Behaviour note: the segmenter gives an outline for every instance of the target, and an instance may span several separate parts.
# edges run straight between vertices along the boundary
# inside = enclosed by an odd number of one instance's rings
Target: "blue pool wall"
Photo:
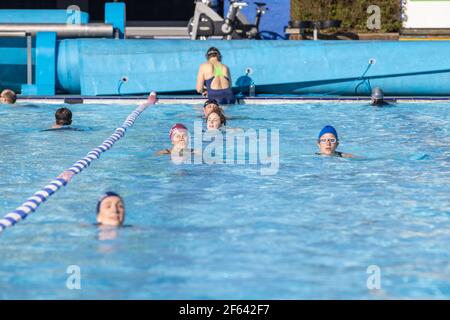
[[[152,89],[165,93],[193,93],[198,66],[204,61],[204,54],[210,46],[217,46],[223,53],[223,62],[229,65],[232,75],[235,92],[244,90],[249,77],[256,85],[258,93],[279,94],[352,95],[368,95],[374,86],[381,86],[387,95],[450,95],[450,42],[444,41],[245,41],[136,40],[92,39],[68,39],[57,41],[56,56],[56,89],[60,92],[87,95],[110,95],[143,94]],[[0,39],[0,87],[19,91],[21,84],[26,83],[26,39]],[[251,74],[246,78],[245,71],[251,69]],[[369,66],[370,59],[376,62]],[[123,77],[129,80],[122,84]]]
[[[59,88],[67,92],[89,95],[143,94],[151,89],[164,93],[193,93],[198,67],[204,60],[204,54],[211,45],[217,47],[222,51],[223,62],[229,66],[231,71],[235,90],[239,91],[239,81],[245,78],[246,69],[251,69],[250,77],[260,93],[281,94],[367,95],[374,86],[381,86],[388,95],[450,95],[450,87],[450,41],[427,42],[427,41],[408,42],[390,41],[226,41],[154,40],[119,40],[80,39],[60,41],[58,45],[57,76]],[[123,78],[127,79],[127,83],[120,83]]]

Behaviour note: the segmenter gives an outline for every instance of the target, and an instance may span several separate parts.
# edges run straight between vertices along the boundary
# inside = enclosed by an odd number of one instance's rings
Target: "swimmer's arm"
[[[344,158],[348,158],[361,159],[366,159],[364,158],[366,157],[356,156],[352,154],[347,153],[343,153],[340,155]]]
[[[224,126],[224,130],[227,131],[234,132],[239,131],[244,129],[240,128],[234,128],[226,126],[225,128]],[[226,119],[229,120],[229,118]]]
[[[161,150],[155,153],[155,155],[159,155],[157,156],[163,155],[167,155],[171,154],[171,151],[167,149],[163,149],[165,150]],[[201,155],[202,153],[203,152],[194,149],[190,149],[191,153],[194,154]],[[179,151],[181,151],[180,149]],[[176,154],[176,151],[175,152]]]
[[[202,95],[205,90],[204,83],[203,66],[204,65],[201,65],[198,72],[196,86],[196,91]]]
[[[159,156],[163,155],[167,155],[170,154],[169,150],[165,149],[163,150],[161,150],[157,152],[156,153],[155,155]]]
[[[351,154],[346,153],[342,153],[341,156],[343,158],[353,158],[355,157]]]

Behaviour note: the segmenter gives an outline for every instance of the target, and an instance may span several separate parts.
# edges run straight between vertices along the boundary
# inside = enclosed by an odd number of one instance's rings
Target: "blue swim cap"
[[[114,196],[119,198],[122,199],[121,196],[114,192],[113,192],[107,191],[109,192],[105,192],[99,199],[97,203],[96,211],[97,215],[99,212],[101,203],[102,203],[106,198]]]
[[[325,134],[329,133],[333,134],[336,138],[338,141],[338,136],[337,132],[333,126],[329,125],[328,125],[324,127],[323,128],[320,132],[318,138],[319,139]]]

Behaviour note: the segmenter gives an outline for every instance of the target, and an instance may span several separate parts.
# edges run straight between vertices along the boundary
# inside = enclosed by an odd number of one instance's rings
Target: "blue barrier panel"
[[[105,23],[110,24],[119,31],[119,38],[124,40],[126,31],[126,8],[125,3],[116,2],[118,3],[105,3]]]
[[[22,94],[27,95],[54,95],[56,88],[56,32],[38,32],[36,38],[36,85],[22,85]]]
[[[22,84],[27,82],[27,38],[0,38],[0,90],[7,89],[5,88],[11,89],[17,92],[20,91],[21,85]],[[33,64],[34,66],[34,61],[35,51],[33,47],[32,52]]]

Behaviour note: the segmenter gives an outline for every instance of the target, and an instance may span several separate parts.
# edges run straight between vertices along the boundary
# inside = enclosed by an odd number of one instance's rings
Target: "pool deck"
[[[34,104],[38,103],[47,104],[131,104],[135,105],[146,102],[146,96],[90,96],[68,95],[59,95],[57,96],[18,96],[17,103],[27,103]],[[370,97],[354,96],[344,96],[340,97],[332,96],[265,96],[238,98],[238,104],[256,104],[260,105],[277,104],[294,104],[305,103],[328,102],[341,102],[345,103],[366,102],[370,102]],[[160,95],[158,100],[160,104],[203,104],[206,99],[202,97],[189,95],[184,96],[164,95]],[[403,96],[401,97],[386,97],[385,100],[389,102],[411,103],[412,102],[445,102],[450,101],[450,96],[425,96],[409,97]]]

